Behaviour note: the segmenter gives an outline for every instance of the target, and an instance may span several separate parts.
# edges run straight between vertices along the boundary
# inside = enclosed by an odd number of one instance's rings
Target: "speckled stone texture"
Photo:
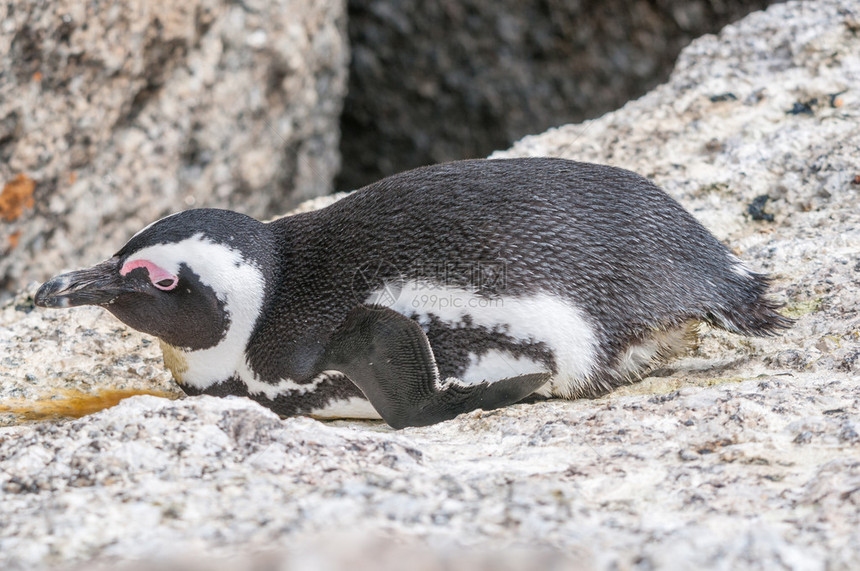
[[[749,339],[704,329],[699,348],[645,379],[600,399],[519,405],[488,413],[478,411],[435,426],[394,431],[379,423],[280,418],[243,399],[132,397],[114,408],[76,420],[0,427],[0,568],[169,569],[318,568],[395,569],[406,560],[423,569],[855,569],[860,561],[860,191],[860,2],[824,1],[778,5],[693,44],[685,51],[669,83],[604,118],[525,139],[504,155],[547,154],[614,164],[649,175],[676,197],[755,269],[775,274],[774,295],[798,321],[793,329],[771,339]],[[88,308],[57,312],[33,310],[26,291],[0,313],[0,382],[26,395],[71,383],[143,385],[158,367],[156,349],[106,315]],[[748,207],[763,194],[770,198],[755,215],[773,214],[773,220],[753,220]],[[168,387],[166,378],[155,373],[153,386]],[[13,397],[4,389],[0,404]]]
[[[598,1],[509,0],[348,0],[348,30],[353,53],[349,73],[349,86],[341,122],[343,167],[336,183],[338,189],[350,190],[406,169],[454,159],[484,156],[523,137],[561,124],[596,117],[648,92],[667,78],[681,49],[692,41],[773,2],[769,0],[609,0]]]
[[[257,216],[279,213],[305,199],[330,192],[333,175],[339,170],[338,123],[345,89],[348,56],[344,3],[339,0],[248,0],[237,2],[218,0],[87,2],[81,0],[29,1],[0,4],[0,192],[21,173],[35,184],[32,205],[16,215],[0,196],[0,300],[32,280],[45,278],[61,269],[86,265],[108,257],[139,228],[162,215],[195,206],[227,207]]]

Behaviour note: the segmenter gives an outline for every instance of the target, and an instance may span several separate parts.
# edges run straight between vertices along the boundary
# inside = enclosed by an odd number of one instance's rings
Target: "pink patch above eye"
[[[150,280],[155,287],[161,290],[168,291],[174,289],[178,283],[178,278],[174,275],[153,263],[147,260],[139,259],[125,263],[119,273],[124,276],[130,272],[138,268],[143,268],[147,269]]]

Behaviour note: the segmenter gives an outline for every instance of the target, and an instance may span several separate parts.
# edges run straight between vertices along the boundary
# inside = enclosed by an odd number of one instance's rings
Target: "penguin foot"
[[[544,385],[552,376],[548,371],[508,378],[491,383],[485,382],[468,386],[454,379],[441,382],[432,349],[424,332],[416,322],[386,307],[361,305],[353,309],[328,343],[325,360],[325,370],[336,370],[348,376],[361,390],[383,419],[394,428],[431,425],[479,408],[489,410],[516,403]]]

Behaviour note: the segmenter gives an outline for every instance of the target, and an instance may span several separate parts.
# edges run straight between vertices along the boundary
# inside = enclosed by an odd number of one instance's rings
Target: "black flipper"
[[[326,370],[337,370],[348,376],[361,390],[386,422],[397,429],[409,426],[424,426],[440,422],[479,408],[489,410],[513,404],[528,396],[547,382],[552,373],[544,372],[513,377],[490,383],[467,385],[456,382],[441,383],[432,349],[426,336],[418,323],[386,307],[361,305],[353,309],[330,340],[324,361]]]

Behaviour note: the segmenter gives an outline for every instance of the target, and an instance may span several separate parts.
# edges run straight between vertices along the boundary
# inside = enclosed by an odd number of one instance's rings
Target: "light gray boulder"
[[[330,192],[333,176],[339,170],[338,123],[345,89],[348,55],[344,3],[334,0],[307,2],[292,0],[229,2],[225,0],[143,1],[89,3],[78,0],[9,3],[0,25],[0,193],[22,173],[24,195],[5,207],[0,196],[0,297],[5,298],[31,280],[44,279],[61,269],[90,264],[108,256],[142,226],[168,213],[196,206],[227,207],[257,216],[281,212],[307,198]],[[3,193],[11,202],[14,188]]]
[[[479,157],[528,135],[565,123],[576,122],[613,110],[666,80],[681,49],[701,35],[717,31],[753,11],[767,7],[773,0],[604,0],[597,2],[497,0],[459,0],[455,2],[428,2],[421,0],[348,0],[350,46],[354,55],[350,62],[349,87],[341,123],[343,156],[348,158],[336,182],[338,189],[353,189],[408,168],[465,157]]]
[[[144,561],[131,568],[245,568],[262,557],[281,568],[342,566],[385,569],[385,561],[413,561],[427,568],[570,568],[851,569],[860,558],[860,332],[860,220],[857,151],[860,146],[860,2],[822,1],[777,5],[690,45],[669,82],[622,109],[587,124],[566,126],[522,141],[503,155],[548,154],[615,164],[652,176],[755,268],[775,275],[774,294],[798,321],[794,328],[772,339],[751,339],[705,330],[698,349],[649,378],[600,399],[519,405],[488,413],[477,411],[438,425],[395,432],[378,423],[281,418],[244,399],[134,397],[106,411],[72,421],[30,423],[0,428],[0,568],[29,570],[61,565],[111,569],[130,561]],[[25,292],[0,314],[0,383],[37,396],[57,387],[87,391],[86,384],[170,387],[158,370],[157,349],[94,308],[49,313],[32,309]],[[747,213],[754,198],[771,196],[764,208],[775,220],[752,221]],[[815,98],[808,114],[787,112]],[[16,397],[6,391],[0,404]]]

